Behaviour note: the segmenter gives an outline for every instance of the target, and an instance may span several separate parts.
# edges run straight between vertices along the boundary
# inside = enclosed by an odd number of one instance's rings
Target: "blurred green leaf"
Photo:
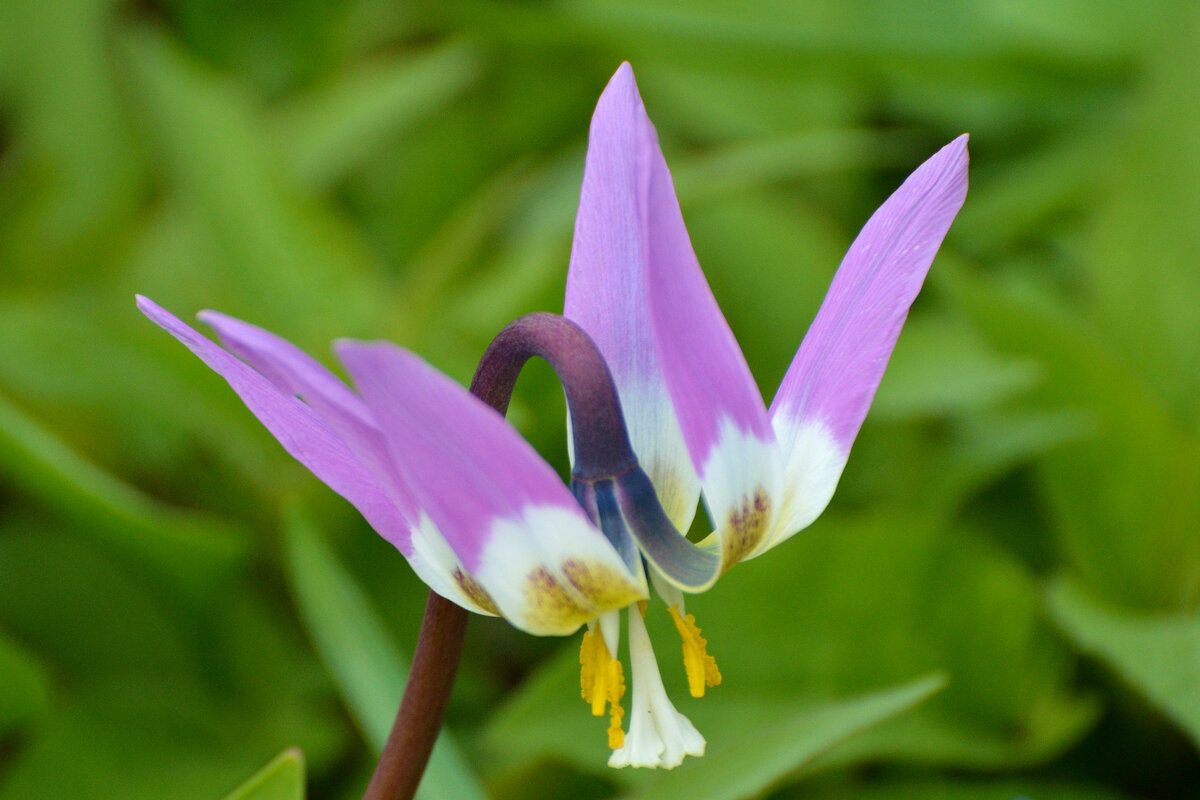
[[[407,663],[394,644],[367,597],[298,507],[290,507],[286,516],[285,565],[293,594],[305,626],[335,681],[346,704],[375,753],[381,752],[407,680]],[[467,764],[448,729],[442,729],[417,795],[428,800],[443,798],[462,800],[487,796]]]
[[[225,800],[304,800],[305,795],[303,755],[297,750],[288,750],[281,754],[226,797]]]
[[[55,704],[52,713],[29,736],[6,765],[0,793],[2,800],[54,800],[67,797],[83,800],[107,800],[117,791],[124,800],[211,800],[222,795],[282,746],[255,734],[253,715],[271,712],[258,705],[226,701],[216,704],[211,693],[176,673],[141,673],[132,668],[125,675],[86,679]]]
[[[234,313],[250,307],[267,326],[299,331],[301,343],[333,329],[348,334],[365,329],[379,314],[382,296],[374,281],[377,274],[368,252],[350,231],[315,197],[300,190],[292,180],[238,84],[216,75],[185,53],[163,33],[153,28],[135,25],[122,38],[135,78],[135,83],[171,183],[187,197],[223,256],[215,264],[225,269],[218,282],[227,303],[215,303]],[[162,287],[144,286],[144,294],[158,289],[161,301],[168,304],[179,290],[168,281]],[[192,304],[223,298],[188,298]]]
[[[286,107],[278,110],[275,123],[282,137],[280,145],[298,177],[307,182],[327,184],[341,177],[367,155],[372,147],[422,118],[434,113],[453,100],[479,76],[480,64],[474,49],[460,42],[438,46],[426,52],[382,61],[367,62],[357,70],[304,97],[291,100]]]
[[[1085,412],[1067,410],[1055,412],[1017,412],[1005,411],[971,416],[956,426],[954,444],[944,451],[941,458],[931,458],[928,470],[932,477],[923,490],[951,508],[1010,472],[1059,446],[1082,439],[1091,434],[1094,428],[1093,418]]]
[[[244,539],[227,524],[196,514],[188,514],[165,507],[83,459],[0,395],[0,469],[17,485],[45,506],[93,534],[97,539],[195,603],[219,583],[229,578],[245,556]]]
[[[883,166],[890,167],[903,164],[903,138],[899,136],[883,136],[864,130],[849,129],[845,130],[819,130],[786,136],[758,137],[726,146],[708,153],[672,161],[672,174],[683,205],[729,199],[734,193],[750,193],[781,184],[821,176],[835,175],[843,179],[847,174],[866,172]]]
[[[953,415],[997,404],[1029,389],[1042,377],[1042,371],[1037,362],[1030,359],[997,356],[965,326],[936,318],[916,318],[906,325],[871,408],[872,418],[881,420]]]
[[[1200,77],[1200,15],[1191,3],[1168,8],[1156,22],[1162,26],[1149,41],[1140,104],[1129,131],[1115,139],[1108,166],[1113,178],[1098,213],[1089,250],[1096,307],[1107,341],[1144,375],[1157,394],[1167,399],[1175,415],[1194,429],[1200,420],[1200,317],[1200,229],[1193,223],[1200,215],[1200,141],[1189,132],[1200,127],[1200,103],[1194,102],[1196,82]]]
[[[1185,731],[1196,745],[1200,747],[1200,613],[1193,612],[1173,615],[1138,613],[1098,601],[1074,581],[1059,579],[1053,586],[1049,596],[1050,608],[1061,628],[1082,650],[1099,658],[1114,670]]]
[[[1096,164],[1111,157],[1111,130],[1097,129],[1102,122],[1090,120],[1084,131],[1069,131],[1064,139],[1018,159],[999,161],[977,157],[971,167],[970,198],[953,224],[953,240],[966,251],[993,260],[1006,249],[1024,244],[1027,236],[1046,236],[1058,219],[1082,206],[1103,183],[1103,176],[1097,174]]]
[[[1167,610],[1194,607],[1200,600],[1200,539],[1193,534],[1200,528],[1200,434],[1179,423],[1133,363],[1108,346],[1102,334],[1079,315],[1031,287],[1008,288],[983,282],[944,254],[932,279],[1000,352],[1039,360],[1047,376],[1028,397],[1046,408],[1086,414],[1092,431],[1088,437],[1049,452],[1041,461],[1038,472],[1066,554],[1075,570],[1092,588],[1115,601],[1134,607]]]
[[[1020,800],[1025,797],[1031,800],[1120,800],[1125,796],[1113,790],[1096,786],[1081,785],[1034,779],[959,780],[924,778],[886,780],[848,787],[843,786],[831,791],[806,795],[813,800],[831,800],[850,797],[860,800]]]
[[[792,775],[847,738],[888,718],[908,711],[946,686],[946,676],[932,675],[909,684],[807,710],[791,718],[763,725],[754,736],[723,749],[716,748],[702,759],[692,759],[634,795],[641,800],[663,800],[674,797],[703,797],[709,800],[736,800],[760,795],[773,785]]]
[[[106,258],[120,240],[124,219],[140,200],[144,189],[144,165],[135,141],[134,126],[122,106],[119,82],[108,51],[108,38],[119,4],[113,0],[66,0],[53,4],[21,2],[5,3],[0,23],[13,36],[4,36],[5,98],[23,113],[11,120],[16,149],[5,156],[5,177],[12,167],[29,182],[0,180],[0,232],[0,263],[4,263],[5,282],[20,274],[43,285],[68,285],[79,277],[78,269],[91,270],[97,258]]]
[[[31,654],[0,632],[0,743],[10,733],[48,711],[50,680],[43,667]]]

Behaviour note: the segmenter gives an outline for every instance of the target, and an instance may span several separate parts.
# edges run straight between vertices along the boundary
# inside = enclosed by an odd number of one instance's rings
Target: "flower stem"
[[[414,796],[440,729],[456,675],[468,620],[467,610],[430,591],[416,650],[401,704],[377,766],[364,795],[364,800],[409,800]]]

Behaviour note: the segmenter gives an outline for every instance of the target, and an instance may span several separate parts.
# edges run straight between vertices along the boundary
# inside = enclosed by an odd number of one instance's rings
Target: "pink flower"
[[[651,584],[666,603],[683,640],[690,691],[698,696],[721,679],[692,616],[685,614],[683,592],[704,591],[735,562],[760,555],[813,522],[831,498],[907,314],[967,190],[967,136],[957,138],[919,167],[870,219],[852,244],[769,409],[764,404],[734,337],[715,303],[693,252],[667,167],[627,63],[610,80],[593,117],[563,314],[589,334],[612,373],[636,462],[628,473],[594,476],[576,469],[575,496],[502,416],[416,356],[392,344],[340,341],[335,347],[358,393],[291,344],[257,327],[214,312],[201,312],[225,346],[220,347],[147,299],[138,297],[139,308],[221,374],[289,453],[355,506],[378,532],[397,547],[432,590],[472,611],[501,616],[517,627],[538,635],[567,635],[587,624],[582,653],[584,696],[598,715],[610,707],[611,766],[673,766],[704,751],[705,740],[667,698],[642,617]],[[624,674],[619,655],[621,609],[627,609],[633,693],[627,736],[623,729]],[[715,529],[699,546],[684,539],[702,493]]]

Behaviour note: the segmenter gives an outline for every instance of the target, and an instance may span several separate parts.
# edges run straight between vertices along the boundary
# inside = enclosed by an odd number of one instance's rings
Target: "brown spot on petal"
[[[723,569],[727,569],[742,559],[755,549],[765,536],[769,519],[769,502],[765,491],[758,489],[752,498],[746,498],[742,506],[736,509],[730,514],[725,527],[721,532],[721,540],[723,556]]]
[[[465,596],[482,610],[499,616],[500,613],[492,598],[482,586],[460,568],[456,568],[452,574],[453,579]]]
[[[607,565],[571,559],[564,562],[561,568],[571,586],[564,585],[558,577],[545,567],[538,567],[527,575],[524,593],[528,604],[526,618],[530,626],[550,630],[569,630],[595,618],[605,611],[626,606],[642,595],[622,574]]]

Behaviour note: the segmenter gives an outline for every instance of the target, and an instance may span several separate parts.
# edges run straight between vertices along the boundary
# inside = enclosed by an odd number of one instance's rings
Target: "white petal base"
[[[711,449],[701,470],[704,497],[721,542],[724,570],[743,559],[760,551],[775,525],[782,496],[782,471],[779,447],[775,441],[765,441],[753,433],[743,430],[730,418],[721,421],[717,442]]]
[[[421,514],[418,523],[412,527],[410,534],[412,551],[408,559],[415,573],[436,593],[470,611],[495,617],[499,612],[490,596],[478,582],[471,578],[434,523],[427,515]]]
[[[832,498],[847,460],[848,452],[836,440],[826,426],[815,420],[796,421],[784,407],[771,418],[783,457],[784,492],[782,507],[774,530],[769,540],[755,555],[761,553],[810,525],[824,510]]]
[[[669,397],[664,387],[639,381],[627,380],[619,384],[621,402],[630,440],[639,463],[650,479],[665,513],[679,531],[687,531],[694,517],[700,493],[700,482],[693,466]]]
[[[492,523],[480,560],[471,574],[493,599],[503,617],[516,627],[536,635],[569,635],[606,612],[619,609],[647,596],[645,574],[632,575],[606,538],[587,521],[579,511],[555,505],[529,505],[517,519],[498,519]]]
[[[609,767],[620,768],[626,767],[673,768],[681,763],[686,755],[703,756],[707,742],[687,718],[676,710],[666,694],[644,621],[636,606],[629,608],[629,641],[633,691],[628,729],[623,746],[613,751],[608,763]]]

